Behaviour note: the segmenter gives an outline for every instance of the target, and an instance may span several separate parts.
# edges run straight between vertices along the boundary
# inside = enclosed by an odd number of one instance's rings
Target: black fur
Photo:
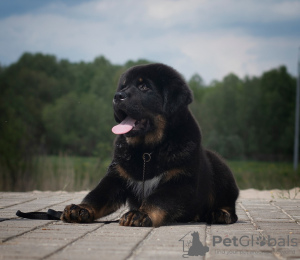
[[[123,216],[120,221],[120,225],[137,226],[158,226],[174,222],[204,221],[211,224],[228,224],[236,222],[235,203],[239,193],[238,189],[231,171],[222,159],[214,153],[203,148],[201,144],[201,133],[198,125],[188,108],[188,104],[192,103],[192,94],[184,80],[173,68],[162,64],[150,64],[131,68],[121,76],[114,100],[114,117],[117,122],[121,122],[128,116],[140,122],[140,126],[125,134],[119,135],[116,139],[113,159],[106,175],[94,190],[89,193],[78,207],[85,210],[77,209],[74,213],[74,206],[67,206],[62,217],[65,222],[87,222],[111,213],[127,202],[131,211]],[[144,163],[143,158],[144,153],[151,153],[151,160]],[[143,177],[143,169],[145,169],[145,191],[142,193]]]

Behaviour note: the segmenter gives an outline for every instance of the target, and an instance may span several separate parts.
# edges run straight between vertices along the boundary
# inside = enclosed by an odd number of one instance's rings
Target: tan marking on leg
[[[158,227],[162,225],[164,223],[167,212],[159,207],[153,206],[142,205],[142,206],[140,209],[140,211],[146,213],[149,217],[151,220],[154,227]]]
[[[170,179],[177,178],[179,175],[184,174],[183,170],[179,169],[171,169],[173,170],[169,170],[166,172],[165,173],[164,181],[169,181]]]
[[[230,213],[225,209],[221,209],[221,211],[223,211],[225,213],[230,215]]]
[[[124,226],[130,226],[130,225],[132,222],[132,218],[134,214],[132,211],[131,213],[129,213],[125,222],[124,221]]]
[[[94,210],[95,218],[96,219],[106,216],[114,212],[118,209],[119,209],[120,206],[116,204],[114,205],[106,205],[99,210]]]
[[[223,212],[227,211],[225,212],[229,212],[233,210],[233,208],[232,207],[224,206],[226,207],[223,207],[220,209],[225,211]]]
[[[233,223],[231,216],[231,214],[226,210],[228,209],[223,208],[221,209],[219,209],[223,212],[223,216],[220,216],[220,220],[225,223],[228,224]]]
[[[158,227],[162,225],[165,219],[166,213],[167,215],[166,211],[165,211],[161,209],[157,208],[153,210],[148,213],[148,215],[150,218],[152,222],[154,227]]]

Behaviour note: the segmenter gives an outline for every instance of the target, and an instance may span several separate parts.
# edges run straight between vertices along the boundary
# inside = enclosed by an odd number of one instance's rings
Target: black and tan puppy
[[[119,124],[112,129],[118,136],[115,142],[115,147],[113,159],[106,175],[94,190],[89,193],[79,205],[69,205],[65,209],[61,219],[67,222],[91,222],[115,211],[127,202],[131,210],[122,216],[119,223],[124,226],[152,226],[156,227],[173,222],[204,221],[211,224],[230,224],[237,221],[235,205],[239,192],[233,176],[230,170],[223,160],[216,154],[203,148],[201,144],[201,135],[199,127],[187,106],[192,102],[192,93],[183,79],[175,70],[168,66],[161,64],[150,64],[132,67],[122,75],[113,102],[115,119]]]

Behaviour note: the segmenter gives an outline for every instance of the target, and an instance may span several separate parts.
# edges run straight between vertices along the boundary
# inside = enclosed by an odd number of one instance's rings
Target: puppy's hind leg
[[[228,207],[224,207],[219,209],[213,210],[207,215],[207,218],[206,222],[209,224],[231,224],[235,223],[238,219],[237,214],[236,216],[235,208]]]

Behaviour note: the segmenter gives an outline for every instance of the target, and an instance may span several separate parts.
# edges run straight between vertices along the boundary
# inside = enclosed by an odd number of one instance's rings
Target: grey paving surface
[[[17,210],[26,211],[45,211],[49,208],[57,210],[63,210],[64,206],[71,203],[79,203],[86,193],[44,192],[32,192],[28,193],[0,193],[0,259],[75,259],[181,259],[186,258],[199,259],[300,259],[300,200],[274,200],[240,199],[237,204],[237,211],[239,218],[238,223],[231,225],[208,225],[201,223],[176,224],[157,228],[142,228],[122,227],[115,223],[105,224],[100,220],[91,224],[68,224],[60,221],[34,220],[22,219],[15,216]],[[203,246],[209,250],[205,255],[191,256],[192,249],[196,249],[204,255],[203,247],[192,238],[198,236],[193,232],[198,232],[199,238]],[[105,220],[116,220],[127,210],[124,208],[104,219]]]

